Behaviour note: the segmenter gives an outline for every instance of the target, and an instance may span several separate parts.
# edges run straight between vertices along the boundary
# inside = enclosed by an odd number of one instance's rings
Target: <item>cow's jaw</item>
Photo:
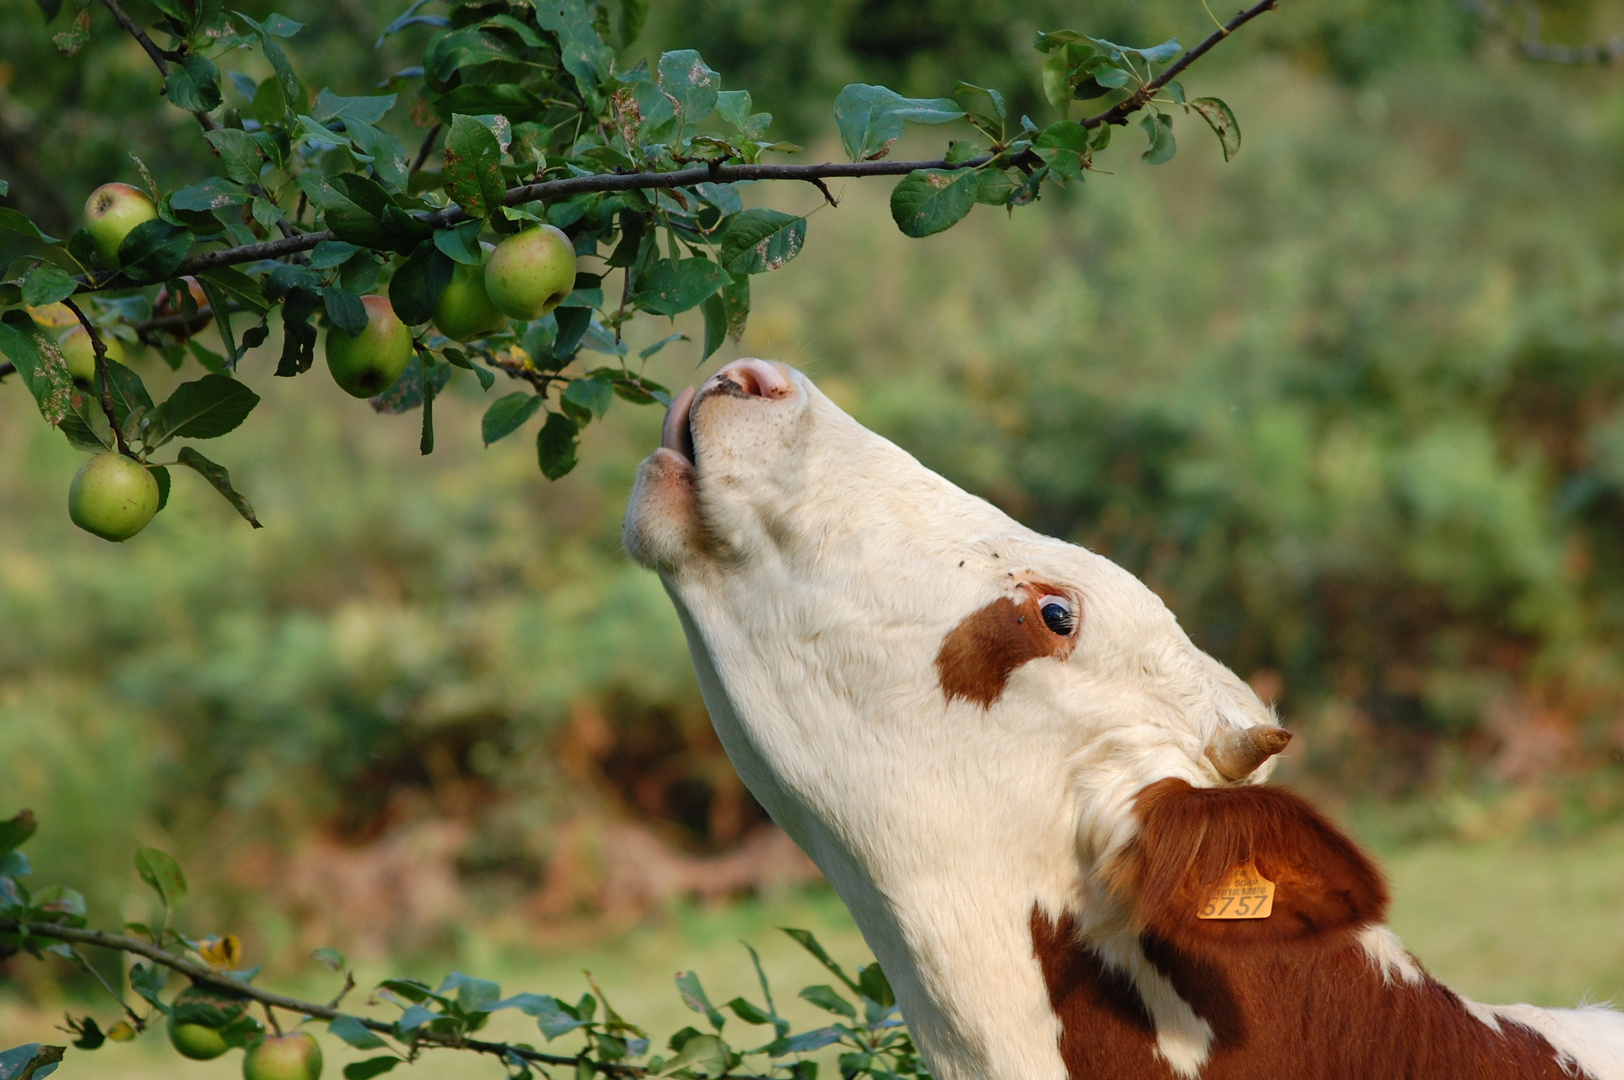
[[[1033,912],[1107,931],[1112,912],[1091,899],[1086,867],[1131,833],[1130,801],[1140,786],[1171,775],[1208,785],[1199,751],[1215,720],[1194,722],[1189,703],[1157,697],[1157,665],[1170,666],[1165,685],[1192,686],[1187,666],[1203,661],[1152,594],[1119,568],[1083,550],[1039,536],[934,474],[839,410],[799,373],[760,360],[732,364],[673,409],[662,446],[641,467],[624,527],[627,551],[660,574],[679,612],[712,721],[742,780],[836,887],[881,962],[934,1074],[945,1080],[1063,1077],[1057,1041],[1034,1032],[1059,1032],[1033,946]],[[1030,597],[1029,581],[1076,585],[1084,608],[1078,642],[1088,668],[1053,657],[1015,667],[993,690],[956,694],[940,668],[943,646],[973,613]],[[1111,633],[1095,624],[1108,611]]]

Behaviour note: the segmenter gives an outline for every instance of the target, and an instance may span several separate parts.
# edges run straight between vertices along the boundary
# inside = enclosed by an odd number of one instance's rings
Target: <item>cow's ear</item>
[[[1208,952],[1235,947],[1317,947],[1343,944],[1350,931],[1383,920],[1389,898],[1382,874],[1349,838],[1297,795],[1272,787],[1197,788],[1172,778],[1146,787],[1135,800],[1140,832],[1107,873],[1114,890],[1129,900],[1140,927],[1179,946]],[[1267,917],[1235,918],[1236,913],[1254,915],[1269,889],[1254,879],[1273,884]],[[1248,865],[1257,871],[1248,886],[1235,873]]]

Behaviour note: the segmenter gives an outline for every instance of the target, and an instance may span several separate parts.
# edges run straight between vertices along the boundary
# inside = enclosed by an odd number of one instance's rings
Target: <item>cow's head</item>
[[[1286,738],[1248,685],[1192,645],[1162,601],[1131,574],[1088,550],[1034,533],[986,502],[957,488],[848,416],[797,371],[763,360],[740,360],[678,397],[668,413],[662,446],[642,464],[625,523],[624,544],[635,560],[659,572],[677,607],[717,731],[745,782],[839,888],[894,981],[909,1019],[945,1061],[970,1022],[944,1003],[942,987],[955,979],[952,943],[965,935],[1032,959],[1028,923],[1034,904],[1055,914],[1085,906],[1117,911],[1109,868],[1135,832],[1135,798],[1150,784],[1172,777],[1202,789],[1256,781]]]

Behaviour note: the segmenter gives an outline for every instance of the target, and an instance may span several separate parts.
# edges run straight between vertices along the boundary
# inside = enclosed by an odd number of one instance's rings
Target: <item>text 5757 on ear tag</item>
[[[1265,919],[1271,914],[1276,884],[1263,877],[1250,859],[1231,869],[1226,877],[1210,895],[1196,917],[1203,919]]]

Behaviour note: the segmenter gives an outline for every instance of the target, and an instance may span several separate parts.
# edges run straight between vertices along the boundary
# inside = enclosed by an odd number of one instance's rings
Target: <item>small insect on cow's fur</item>
[[[1299,797],[1262,783],[1289,736],[1241,679],[1193,646],[1161,601],[1130,574],[1095,553],[1036,534],[946,481],[842,412],[797,371],[762,360],[738,360],[676,399],[660,447],[642,465],[624,526],[627,552],[660,575],[679,613],[714,726],[745,783],[837,888],[884,967],[933,1074],[944,1080],[1313,1078],[1317,1080],[1548,1078],[1624,1079],[1624,1015],[1600,1007],[1560,1010],[1469,1003],[1430,977],[1382,924],[1388,900],[1382,876],[1355,844]],[[1246,894],[1235,919],[1216,898]]]

